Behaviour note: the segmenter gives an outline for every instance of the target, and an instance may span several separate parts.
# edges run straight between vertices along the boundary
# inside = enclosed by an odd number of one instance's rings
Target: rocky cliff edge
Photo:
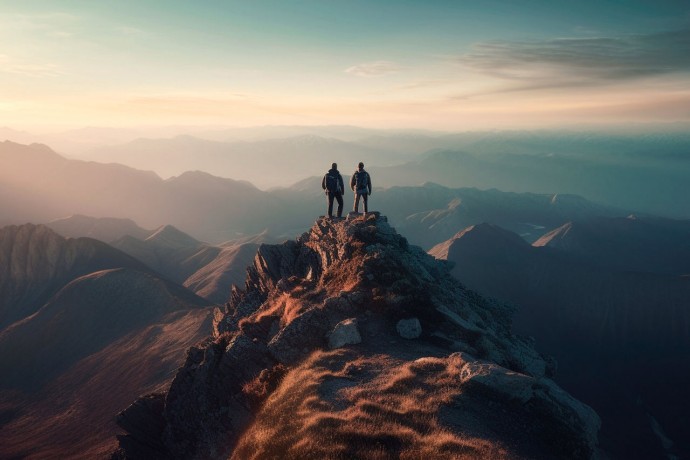
[[[167,393],[147,395],[118,415],[118,423],[128,433],[119,436],[120,449],[113,458],[428,458],[588,458],[595,457],[599,419],[592,409],[571,397],[551,380],[555,364],[535,351],[530,341],[511,334],[510,310],[467,289],[450,276],[447,264],[408,244],[377,212],[340,219],[319,218],[310,230],[294,241],[260,246],[242,289],[234,288],[229,302],[215,313],[214,335],[190,350]]]

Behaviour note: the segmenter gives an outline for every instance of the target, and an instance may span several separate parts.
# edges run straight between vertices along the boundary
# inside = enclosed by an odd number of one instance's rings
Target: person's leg
[[[328,202],[328,217],[332,217],[333,203],[334,198],[334,194],[330,192],[328,194],[327,192]]]
[[[337,217],[342,217],[343,205],[343,200],[342,193],[338,193],[334,195],[338,203],[337,213]]]
[[[355,191],[355,195],[353,209],[354,212],[359,212],[358,210],[359,206],[360,194],[356,192]]]
[[[368,195],[369,194],[366,193],[362,194],[363,201],[364,211],[366,214],[368,211]]]

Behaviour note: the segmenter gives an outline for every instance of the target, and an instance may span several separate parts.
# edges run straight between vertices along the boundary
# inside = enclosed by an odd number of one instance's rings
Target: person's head
[[[363,170],[364,168],[364,164],[363,162],[359,162],[358,167],[359,170]]]
[[[335,163],[332,163],[331,169],[336,170],[337,170],[337,163],[333,162]]]

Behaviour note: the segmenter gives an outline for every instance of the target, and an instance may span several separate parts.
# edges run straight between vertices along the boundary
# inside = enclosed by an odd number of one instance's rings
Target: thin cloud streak
[[[475,44],[471,52],[456,57],[455,62],[470,70],[499,79],[515,81],[529,81],[536,86],[552,86],[549,82],[562,86],[599,85],[619,81],[680,72],[690,72],[690,28],[662,33],[630,35],[617,37],[561,38],[540,41],[522,42],[495,41]]]
[[[363,63],[345,69],[345,72],[361,77],[369,77],[380,76],[393,73],[397,73],[403,68],[396,63],[391,61],[382,61]]]
[[[0,72],[19,75],[29,77],[34,77],[38,78],[45,77],[58,77],[66,74],[60,68],[60,66],[49,63],[29,63],[17,61],[6,55],[0,55]]]
[[[137,38],[147,38],[153,36],[150,32],[131,26],[124,25],[115,28],[115,31],[125,36]]]

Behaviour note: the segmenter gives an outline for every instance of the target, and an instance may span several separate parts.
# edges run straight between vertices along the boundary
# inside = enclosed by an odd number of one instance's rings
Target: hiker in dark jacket
[[[363,200],[364,212],[368,213],[368,197],[372,192],[372,186],[369,173],[364,170],[364,164],[360,162],[357,169],[354,173],[351,179],[350,184],[351,189],[355,192],[354,207],[353,212],[359,212],[359,206],[360,196]]]
[[[328,217],[332,217],[334,199],[338,201],[337,217],[342,217],[344,182],[342,177],[337,168],[337,164],[332,162],[332,167],[324,176],[322,180],[322,189],[324,189],[328,199]]]

